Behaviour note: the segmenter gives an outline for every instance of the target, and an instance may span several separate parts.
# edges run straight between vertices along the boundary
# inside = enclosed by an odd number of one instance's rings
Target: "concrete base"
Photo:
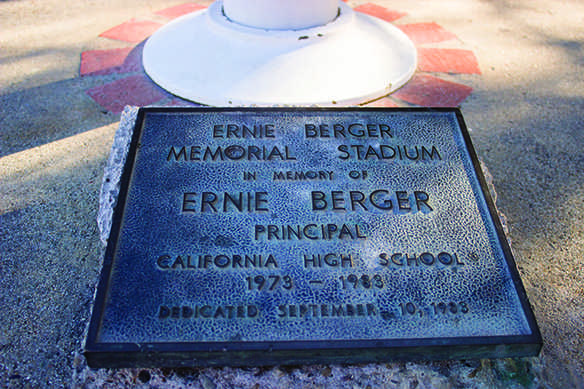
[[[310,105],[327,106],[360,104],[387,95],[407,82],[416,70],[417,56],[415,46],[402,31],[386,22],[354,11],[339,1],[339,16],[333,21],[323,26],[299,30],[264,30],[243,26],[228,19],[222,11],[222,1],[216,1],[208,9],[183,16],[160,29],[145,43],[143,62],[146,73],[161,87],[182,98],[201,103],[219,106],[237,106]]]

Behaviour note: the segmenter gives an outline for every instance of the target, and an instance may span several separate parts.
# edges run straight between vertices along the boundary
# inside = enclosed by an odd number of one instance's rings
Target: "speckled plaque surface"
[[[537,354],[541,346],[541,338],[474,153],[460,111],[453,109],[242,109],[225,108],[161,109],[140,109],[122,182],[86,345],[86,355],[90,366],[156,366],[241,365],[366,362],[399,359],[435,359],[503,357]]]

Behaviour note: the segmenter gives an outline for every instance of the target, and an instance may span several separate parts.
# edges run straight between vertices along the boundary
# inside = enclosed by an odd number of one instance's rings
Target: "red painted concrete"
[[[446,30],[434,22],[429,23],[422,23],[402,25],[396,26],[409,36],[412,41],[417,45],[429,43],[437,43],[457,38],[456,35]]]
[[[134,43],[141,42],[163,25],[157,22],[131,19],[129,21],[112,28],[99,35],[101,37]]]
[[[365,105],[367,106],[365,107],[398,107],[399,105],[389,97],[385,97]]]
[[[439,78],[429,75],[415,75],[407,84],[392,95],[392,96],[413,104],[426,107],[458,107],[470,94],[473,88],[464,85],[443,80]]]
[[[116,49],[88,51],[82,53],[81,58],[80,74],[83,76],[88,75],[104,75],[137,72],[142,70],[141,58],[143,45],[139,45],[135,47]]]
[[[187,3],[168,8],[155,12],[155,14],[171,19],[177,18],[186,14],[206,8],[206,6],[194,3]]]
[[[118,113],[122,111],[125,105],[144,106],[152,104],[166,97],[165,93],[153,83],[143,75],[134,75],[103,85],[89,89],[86,92],[91,98],[104,108],[113,113]]]
[[[358,6],[353,9],[356,11],[361,12],[369,15],[374,16],[389,22],[392,22],[408,14],[392,10],[388,10],[387,8],[371,3],[367,3]]]
[[[459,73],[470,74],[481,74],[478,62],[473,52],[468,50],[454,49],[419,48],[418,48],[418,70],[428,72]]]
[[[104,74],[103,72],[111,68],[121,67],[132,50],[132,46],[127,48],[123,48],[106,50],[96,50],[83,52],[81,55],[80,73],[82,76],[94,73],[99,74]]]

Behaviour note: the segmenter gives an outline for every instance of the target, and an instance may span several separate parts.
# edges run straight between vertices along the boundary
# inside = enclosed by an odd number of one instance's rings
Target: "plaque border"
[[[93,368],[213,366],[263,366],[289,364],[332,363],[337,364],[424,360],[502,358],[538,355],[542,347],[542,337],[522,283],[517,267],[485,179],[460,109],[456,108],[388,108],[366,107],[327,108],[313,107],[273,107],[268,108],[230,107],[146,107],[138,110],[129,149],[120,182],[120,191],[114,208],[113,219],[91,315],[84,350],[88,365]],[[110,283],[111,272],[129,185],[147,113],[190,113],[194,112],[204,113],[237,112],[261,113],[278,112],[339,112],[381,112],[394,113],[447,112],[455,114],[460,130],[493,225],[531,334],[525,335],[391,339],[314,340],[307,341],[191,342],[114,343],[99,342],[98,337]]]

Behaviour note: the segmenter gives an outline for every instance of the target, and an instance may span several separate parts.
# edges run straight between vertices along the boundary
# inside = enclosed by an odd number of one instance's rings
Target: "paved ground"
[[[500,210],[506,215],[518,267],[544,337],[544,349],[540,357],[506,360],[376,365],[364,367],[319,366],[262,370],[213,369],[197,371],[106,371],[88,372],[78,354],[100,265],[101,248],[95,221],[101,177],[120,114],[97,103],[87,92],[125,77],[117,73],[80,76],[81,52],[117,49],[133,46],[98,35],[132,19],[164,23],[169,19],[154,12],[176,5],[181,1],[108,0],[104,1],[0,0],[0,240],[0,386],[65,387],[77,382],[111,383],[119,385],[168,382],[205,387],[304,384],[357,386],[382,385],[401,387],[457,386],[584,387],[584,215],[584,133],[581,118],[584,108],[584,4],[579,1],[508,0],[374,1],[376,5],[408,14],[395,23],[435,23],[458,38],[425,46],[431,48],[454,48],[474,52],[482,74],[427,72],[421,74],[472,88],[472,93],[460,101],[476,150],[493,175]],[[417,101],[389,99],[400,106]],[[351,6],[363,5],[366,1],[348,1]]]

